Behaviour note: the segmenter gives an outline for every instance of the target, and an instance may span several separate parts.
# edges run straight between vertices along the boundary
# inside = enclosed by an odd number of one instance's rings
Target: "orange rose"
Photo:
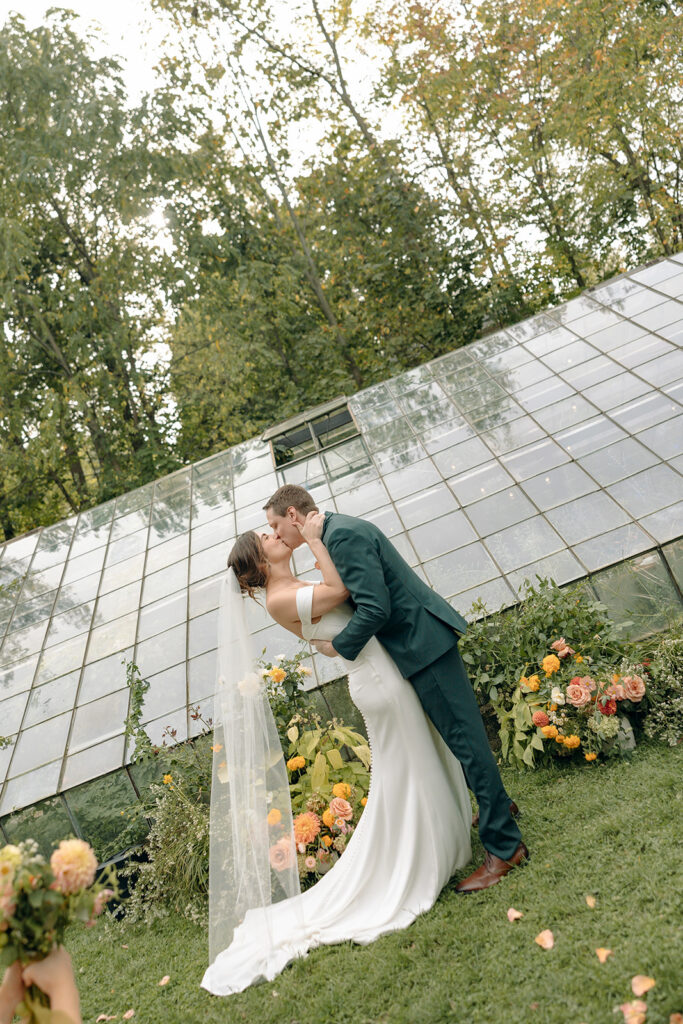
[[[627,699],[633,702],[639,702],[645,694],[646,687],[643,679],[639,676],[624,676],[622,680],[622,685]]]
[[[340,819],[348,821],[352,819],[353,815],[353,809],[347,800],[336,796],[330,803],[330,811],[334,816],[335,820]]]
[[[270,670],[268,674],[275,683],[279,683],[283,681],[286,677],[286,673],[281,667],[275,667]]]

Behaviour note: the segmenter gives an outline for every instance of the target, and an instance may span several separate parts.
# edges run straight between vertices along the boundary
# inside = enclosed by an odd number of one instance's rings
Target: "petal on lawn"
[[[608,957],[613,954],[611,950],[603,947],[598,947],[600,948],[596,948],[595,952],[600,962],[601,963],[605,963]]]
[[[631,981],[631,985],[634,995],[641,996],[654,987],[656,983],[654,978],[642,975],[635,975]]]
[[[96,1024],[100,1024],[100,1022],[107,1022],[116,1019],[115,1015],[107,1015],[103,1013],[99,1015],[96,1019]]]
[[[123,1014],[123,1019],[127,1020],[132,1018],[135,1014],[135,1010],[131,1008]]]
[[[595,895],[589,894],[585,896],[586,903],[590,909],[594,909],[596,904],[596,900]]]
[[[552,931],[548,929],[545,929],[536,936],[534,941],[545,950],[553,949],[554,944],[554,937]]]
[[[671,1014],[669,1020],[669,1024],[683,1024],[683,1014],[675,1012]]]
[[[510,922],[517,920],[523,917],[523,913],[519,911],[512,907],[507,910],[507,917]]]
[[[635,1000],[628,1003],[621,1004],[619,1008],[624,1015],[625,1024],[645,1024],[647,1009],[647,1004],[641,1000]]]
[[[159,986],[165,986],[169,983],[170,979],[170,975],[165,975],[158,983]]]

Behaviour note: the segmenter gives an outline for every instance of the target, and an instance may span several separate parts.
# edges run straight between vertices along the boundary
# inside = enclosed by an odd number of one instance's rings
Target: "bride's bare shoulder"
[[[300,622],[297,606],[297,592],[304,584],[296,582],[286,586],[279,587],[266,595],[266,609],[271,617],[291,629],[291,624]]]

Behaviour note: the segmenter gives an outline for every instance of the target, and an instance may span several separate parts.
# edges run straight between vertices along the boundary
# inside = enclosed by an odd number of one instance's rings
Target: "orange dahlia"
[[[300,814],[294,819],[293,825],[295,842],[298,844],[302,843],[307,845],[312,842],[319,833],[321,829],[321,822],[319,816],[312,812],[308,811]]]

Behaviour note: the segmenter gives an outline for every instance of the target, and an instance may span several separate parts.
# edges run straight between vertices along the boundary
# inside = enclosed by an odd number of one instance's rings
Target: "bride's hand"
[[[324,514],[318,512],[312,511],[307,514],[305,522],[303,525],[297,522],[296,525],[304,540],[308,543],[312,541],[319,540],[322,536],[325,520]]]

